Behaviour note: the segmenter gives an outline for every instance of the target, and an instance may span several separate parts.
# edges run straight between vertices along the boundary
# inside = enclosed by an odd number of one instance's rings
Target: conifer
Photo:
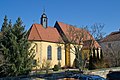
[[[7,27],[8,25],[8,20],[6,15],[5,14],[4,21],[1,28],[1,33],[3,30],[4,32]]]
[[[15,21],[17,22],[12,26],[11,20],[8,25],[9,29],[8,27],[7,29],[0,43],[1,48],[2,47],[4,55],[6,61],[4,65],[3,64],[2,68],[5,69],[4,76],[15,76],[27,74],[30,72],[33,66],[33,59],[35,56],[34,52],[32,48],[30,50],[31,45],[27,38],[27,31],[25,31],[25,26],[23,26],[21,18],[19,18]],[[4,32],[4,29],[3,30]]]

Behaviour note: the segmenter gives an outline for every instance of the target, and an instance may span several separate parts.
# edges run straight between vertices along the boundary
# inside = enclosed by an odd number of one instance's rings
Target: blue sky
[[[58,21],[73,25],[75,25],[79,27],[83,26],[87,26],[86,25],[90,27],[91,26],[95,23],[100,23],[105,24],[103,31],[104,32],[107,34],[108,34],[114,31],[118,31],[120,28],[120,0],[1,0],[0,3],[0,27],[2,26],[3,20],[5,15],[7,15],[8,19],[11,19],[13,24],[17,18],[20,17],[22,18],[23,22],[23,23],[26,27],[27,31],[30,28],[33,23],[40,23],[40,18],[44,8],[45,8],[45,11],[48,17],[48,25],[50,26],[54,26],[55,22]]]

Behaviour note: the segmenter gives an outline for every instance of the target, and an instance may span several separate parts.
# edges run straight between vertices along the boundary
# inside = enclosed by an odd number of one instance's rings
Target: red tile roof
[[[102,40],[99,42],[105,42],[116,41],[120,41],[120,31],[116,31],[118,32],[113,32],[107,36]]]
[[[45,28],[40,24],[33,24],[31,27],[30,32],[28,38],[28,40],[35,40],[44,41],[55,42],[59,42],[59,38],[61,37],[58,32],[56,28],[50,27]]]
[[[68,31],[70,27],[74,28],[75,31],[80,31],[78,32],[83,33],[84,37],[83,38],[84,43],[83,44],[84,48],[86,48],[90,47],[90,41],[93,40],[94,40],[94,42],[93,46],[96,48],[100,47],[100,46],[96,40],[95,42],[95,40],[90,33],[86,30],[79,28],[75,27],[71,25],[66,24],[61,22],[57,22],[64,33],[69,40],[70,35],[69,37],[68,33],[69,35]],[[77,40],[77,42],[78,42],[78,41]]]
[[[49,27],[45,28],[40,24],[33,24],[30,29],[29,33],[28,40],[33,41],[41,41],[56,42],[61,42],[59,41],[64,42],[59,39],[62,39],[59,33],[59,31],[58,33],[56,26],[55,28],[53,27]],[[63,32],[66,36],[68,39],[72,37],[68,35],[67,36],[69,27],[75,28],[73,29],[76,31],[80,31],[81,32],[82,30],[84,35],[85,33],[84,39],[83,37],[84,43],[84,47],[89,47],[89,44],[86,44],[88,41],[92,39],[93,41],[94,39],[90,34],[88,31],[78,28],[75,27],[71,25],[66,24],[61,22],[57,22],[58,26],[59,25]],[[100,47],[98,43],[96,41],[94,44],[95,47]],[[75,41],[80,42],[78,40]]]
[[[60,22],[58,22],[58,23],[62,30],[66,35],[68,37],[70,37],[70,36],[66,34],[69,34],[70,33],[69,29],[71,28],[69,27],[73,28],[73,30],[81,32],[81,33],[86,34],[84,36],[84,40],[86,40],[93,39],[93,38],[87,30],[79,28],[76,27],[71,25]],[[72,31],[72,30],[71,30],[71,31]]]
[[[87,49],[91,47],[91,46],[95,48],[100,48],[100,46],[97,41],[93,40],[95,41],[93,43],[95,44],[92,44],[92,40],[87,40],[83,42],[84,44],[83,45],[83,49]]]

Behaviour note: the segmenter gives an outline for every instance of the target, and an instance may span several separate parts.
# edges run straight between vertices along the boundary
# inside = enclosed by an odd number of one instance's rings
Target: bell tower
[[[47,21],[48,19],[46,13],[45,15],[45,10],[41,16],[41,23],[44,28],[47,28]]]

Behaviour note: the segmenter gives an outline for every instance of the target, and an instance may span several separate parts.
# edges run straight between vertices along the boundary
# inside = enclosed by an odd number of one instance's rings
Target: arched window
[[[57,59],[60,60],[61,60],[61,47],[58,47],[57,50]]]
[[[49,45],[47,48],[47,58],[48,60],[52,60],[52,47]]]

